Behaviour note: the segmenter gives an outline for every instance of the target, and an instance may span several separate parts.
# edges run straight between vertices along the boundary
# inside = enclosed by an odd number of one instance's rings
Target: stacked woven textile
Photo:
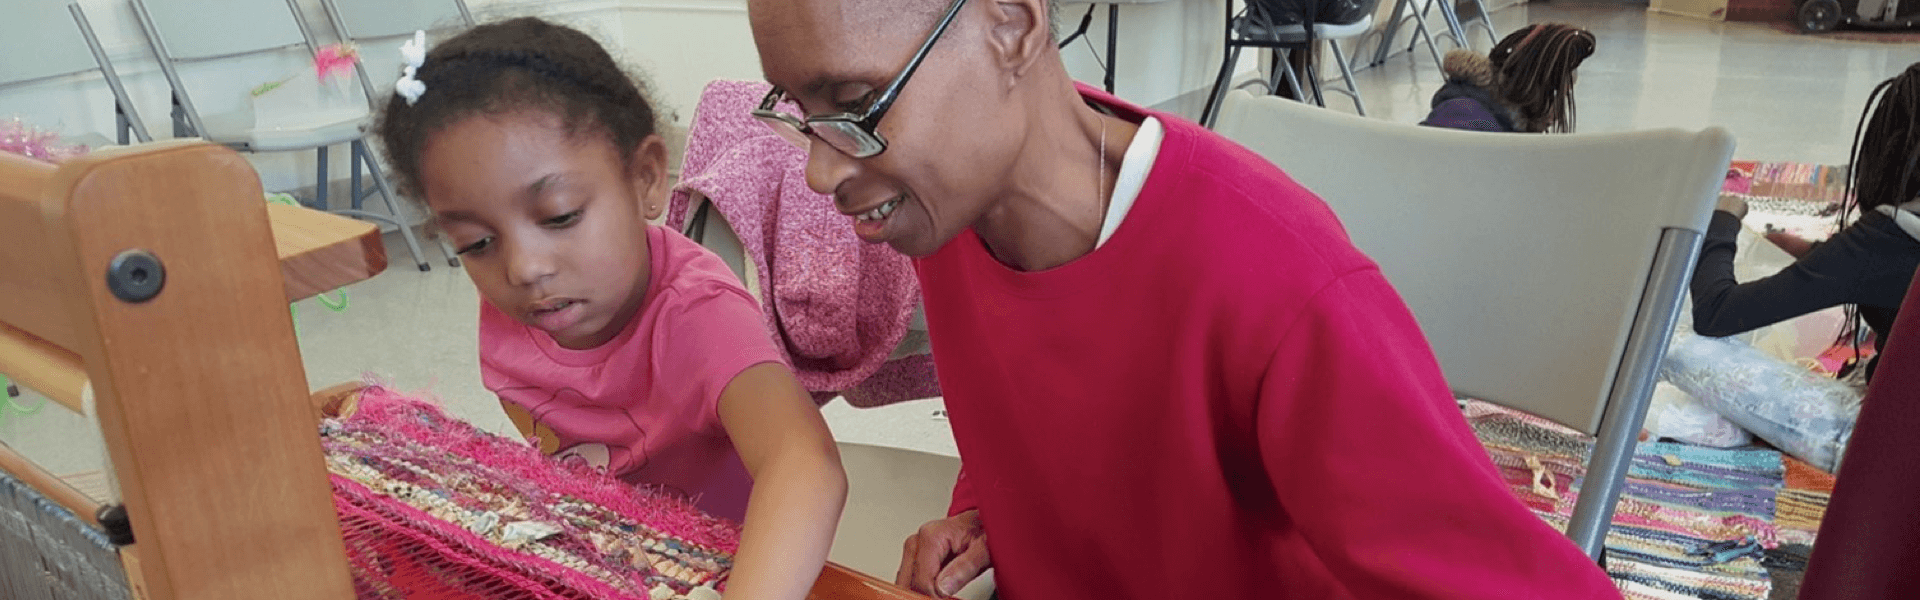
[[[1835,485],[1836,481],[1833,475],[1815,468],[1803,461],[1788,456],[1786,486],[1776,502],[1776,524],[1782,544],[1812,545]]]
[[[1837,231],[1839,225],[1835,218],[1839,202],[1846,197],[1845,188],[1848,169],[1844,166],[1819,165],[1804,163],[1777,162],[1733,161],[1722,189],[1722,195],[1735,195],[1746,201],[1751,211],[1745,221],[1757,228],[1764,226],[1786,231],[1808,239],[1825,239]]]
[[[1607,540],[1607,569],[1626,598],[1633,600],[1700,598],[1766,600],[1771,590],[1771,580],[1760,559],[1779,542],[1774,522],[1775,500],[1784,479],[1782,456],[1776,451],[1751,449],[1726,450],[1667,443],[1643,443],[1638,446]],[[1569,522],[1592,439],[1540,417],[1471,399],[1463,406],[1470,424],[1516,495],[1547,522],[1564,529]]]
[[[432,404],[378,387],[364,389],[353,413],[323,420],[321,434],[357,592],[360,598],[475,597],[632,599],[718,599],[738,543],[738,525],[704,514],[684,499],[632,486],[596,472],[552,461],[524,442],[489,434],[451,417]]]

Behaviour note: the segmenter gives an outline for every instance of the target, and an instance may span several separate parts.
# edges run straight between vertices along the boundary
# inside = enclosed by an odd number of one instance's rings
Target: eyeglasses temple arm
[[[966,0],[955,0],[931,34],[910,60],[899,76],[894,79],[872,106],[864,120],[873,121],[885,113],[911,76],[921,64],[932,48],[955,19]]]

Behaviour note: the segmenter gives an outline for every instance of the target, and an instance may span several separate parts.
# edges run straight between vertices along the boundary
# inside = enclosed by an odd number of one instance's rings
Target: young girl
[[[1844,204],[1839,216],[1842,229],[1830,239],[1817,245],[1787,233],[1770,233],[1766,237],[1796,258],[1796,262],[1770,277],[1743,283],[1735,280],[1733,264],[1738,233],[1749,207],[1738,196],[1724,196],[1710,222],[1691,283],[1695,332],[1711,336],[1735,335],[1836,305],[1848,304],[1859,318],[1850,320],[1841,340],[1858,340],[1857,324],[1862,320],[1884,342],[1920,263],[1920,171],[1915,165],[1920,162],[1920,62],[1878,85],[1868,99],[1854,143],[1848,190],[1854,201]],[[1859,220],[1847,223],[1856,208]],[[1873,362],[1864,374],[1871,377]]]
[[[1463,49],[1448,52],[1443,69],[1448,81],[1432,99],[1432,111],[1423,125],[1498,132],[1571,133],[1574,127],[1574,103],[1572,93],[1578,66],[1595,51],[1595,38],[1590,32],[1561,22],[1529,25],[1506,36],[1486,55]]]
[[[641,89],[594,40],[581,32],[530,17],[475,27],[420,55],[419,38],[409,49],[411,66],[384,111],[378,133],[403,189],[424,203],[465,260],[466,270],[484,298],[479,330],[483,378],[518,427],[549,453],[598,467],[629,482],[679,491],[714,515],[743,520],[744,530],[726,595],[736,598],[803,599],[822,566],[845,498],[846,481],[831,436],[813,402],[792,375],[762,324],[757,301],[746,293],[718,258],[672,230],[647,226],[662,211],[670,184],[654,111]]]

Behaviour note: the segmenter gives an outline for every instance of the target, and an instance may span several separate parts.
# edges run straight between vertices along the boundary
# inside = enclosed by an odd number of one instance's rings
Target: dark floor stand
[[[1106,47],[1107,53],[1105,60],[1103,82],[1104,90],[1111,95],[1115,91],[1115,66],[1117,50],[1117,38],[1118,4],[1108,4],[1108,10]],[[1058,42],[1058,48],[1064,48],[1087,32],[1091,22],[1093,10],[1097,7],[1097,3],[1089,6],[1089,10],[1083,17],[1076,30]]]

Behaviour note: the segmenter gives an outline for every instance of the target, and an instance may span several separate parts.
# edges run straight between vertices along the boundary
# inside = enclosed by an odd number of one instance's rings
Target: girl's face
[[[559,117],[543,110],[527,109],[501,114],[477,114],[430,135],[421,153],[421,185],[434,218],[461,254],[467,271],[486,301],[526,325],[548,332],[562,347],[582,349],[600,346],[615,337],[641,308],[650,275],[646,220],[659,216],[667,189],[664,146],[657,135],[645,140],[626,162],[606,136],[587,134],[569,135]]]

